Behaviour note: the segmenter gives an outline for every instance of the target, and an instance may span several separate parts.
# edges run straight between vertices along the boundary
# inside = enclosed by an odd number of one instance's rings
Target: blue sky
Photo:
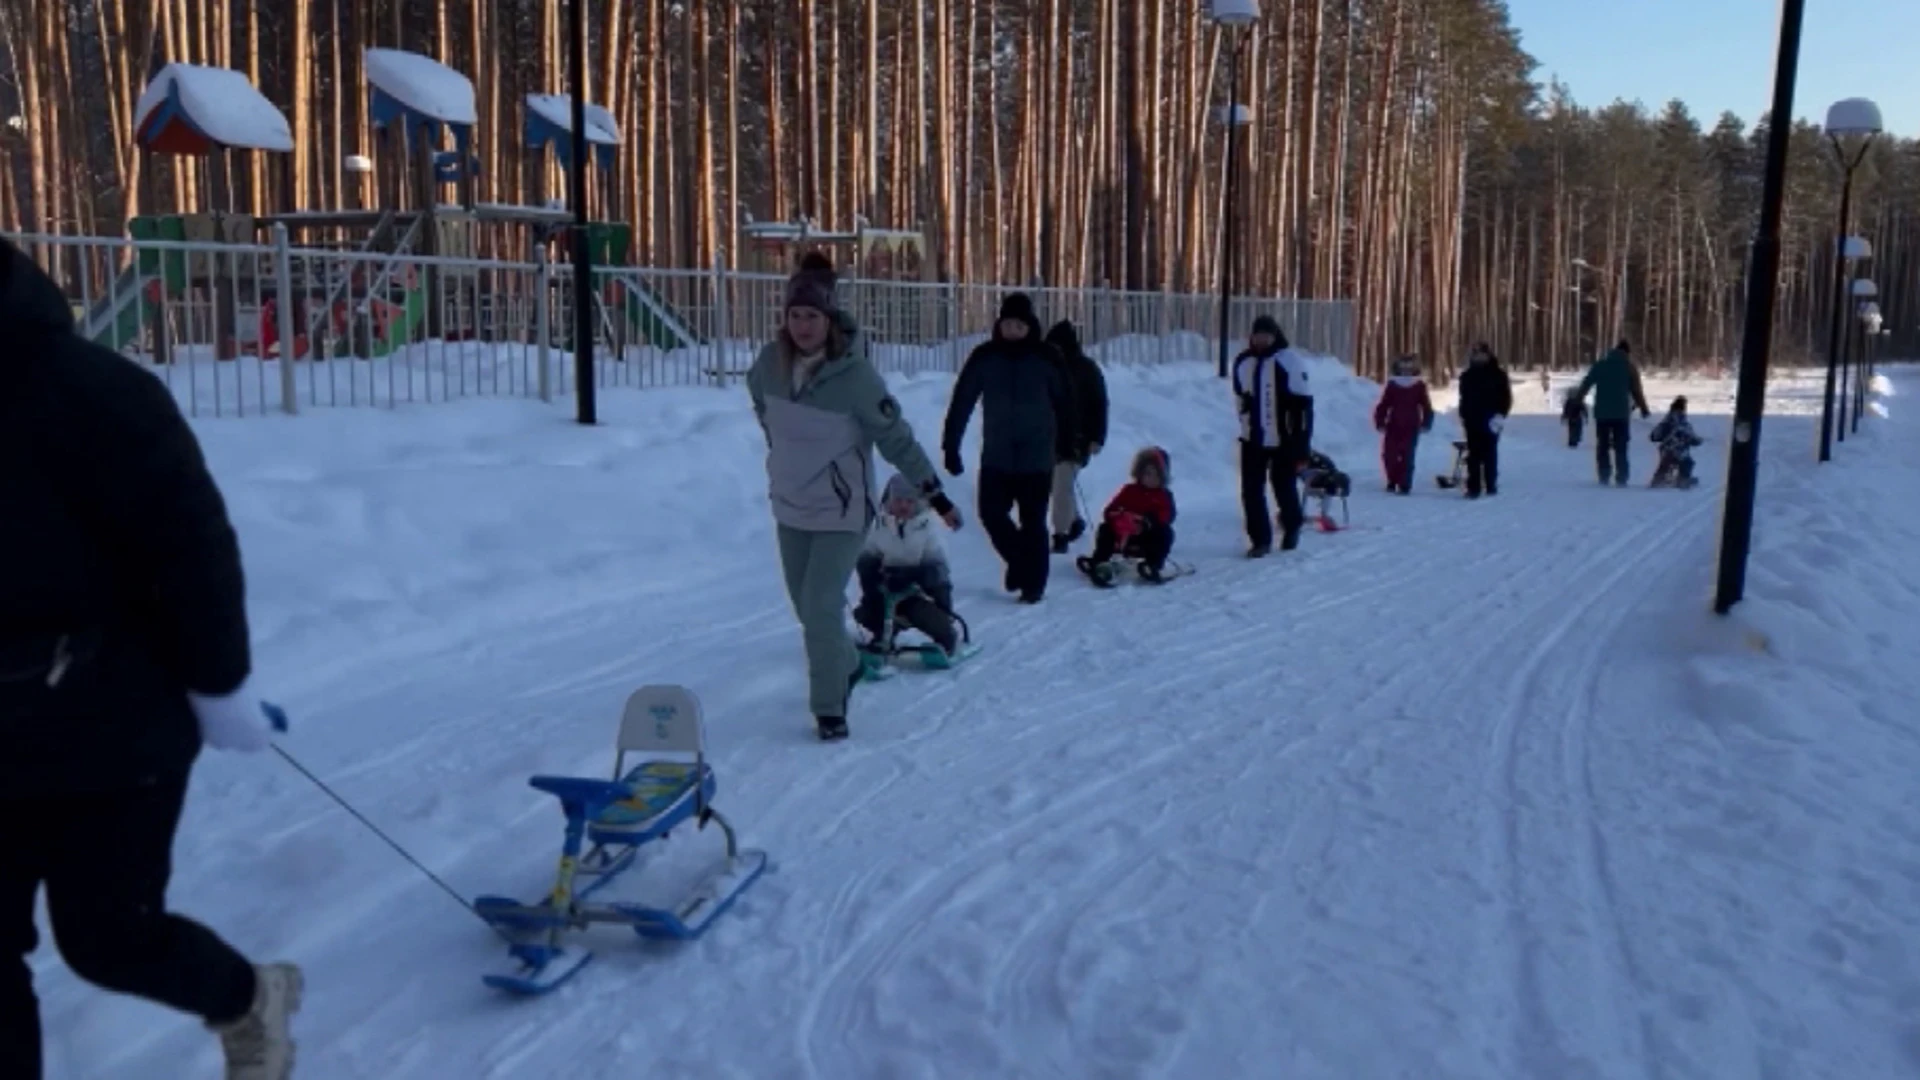
[[[1638,99],[1654,111],[1677,96],[1709,127],[1722,110],[1732,110],[1750,124],[1770,105],[1781,0],[1508,0],[1512,21],[1520,30],[1523,47],[1540,63],[1533,76],[1540,84],[1557,75],[1583,106],[1602,106],[1618,98]],[[1912,55],[1920,46],[1920,0],[1807,0],[1794,113],[1819,123],[1833,100],[1868,96],[1880,105],[1887,130],[1907,138],[1920,137],[1920,64]]]

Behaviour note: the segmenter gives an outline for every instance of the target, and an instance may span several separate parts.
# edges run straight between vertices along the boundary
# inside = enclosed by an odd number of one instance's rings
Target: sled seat
[[[663,835],[692,815],[697,809],[710,803],[717,793],[717,779],[706,762],[644,761],[628,771],[619,783],[625,794],[591,817],[588,836],[595,843],[639,844]]]

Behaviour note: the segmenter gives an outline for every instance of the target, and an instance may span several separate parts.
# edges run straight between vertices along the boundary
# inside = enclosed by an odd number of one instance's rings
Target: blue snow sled
[[[644,938],[680,940],[696,939],[767,868],[766,852],[739,849],[734,829],[711,807],[717,781],[706,759],[699,702],[689,690],[676,686],[648,686],[636,691],[626,703],[618,739],[613,779],[555,776],[532,776],[530,785],[559,799],[565,819],[564,841],[554,884],[545,899],[531,903],[497,895],[476,898],[473,908],[509,941],[509,953],[516,966],[511,973],[484,976],[485,984],[517,995],[542,995],[563,983],[592,960],[591,951],[563,940],[568,933],[602,922],[629,927]],[[725,858],[680,901],[667,909],[614,901],[595,903],[589,900],[633,864],[640,846],[663,837],[690,820],[698,830],[717,823],[725,836]],[[629,769],[628,754],[646,755]]]

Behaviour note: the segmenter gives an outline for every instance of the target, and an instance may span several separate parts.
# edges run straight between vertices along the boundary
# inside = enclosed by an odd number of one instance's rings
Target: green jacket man
[[[1596,431],[1596,464],[1599,483],[1625,486],[1629,479],[1628,443],[1631,412],[1637,408],[1643,418],[1650,417],[1639,371],[1631,359],[1629,342],[1623,340],[1593,363],[1573,397],[1582,403],[1590,390],[1594,397],[1592,410]]]

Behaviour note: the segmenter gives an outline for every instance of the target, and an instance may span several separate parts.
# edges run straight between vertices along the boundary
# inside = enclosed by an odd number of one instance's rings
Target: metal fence
[[[231,416],[338,406],[391,406],[488,396],[567,397],[573,392],[571,267],[560,263],[461,259],[293,247],[278,225],[265,245],[252,236],[176,241],[17,235],[10,237],[56,277],[73,301],[77,332],[154,369],[191,415]],[[607,268],[595,270],[595,381],[601,387],[728,385],[741,376],[777,328],[786,279],[738,272]],[[840,302],[860,322],[875,365],[889,373],[953,372],[988,334],[1007,287],[844,280]],[[1219,352],[1217,296],[1030,287],[1043,323],[1072,319],[1090,356],[1109,366],[1212,360]],[[1258,314],[1276,317],[1297,346],[1336,357],[1350,357],[1354,332],[1351,302],[1245,298],[1233,301],[1229,324],[1240,335]]]

